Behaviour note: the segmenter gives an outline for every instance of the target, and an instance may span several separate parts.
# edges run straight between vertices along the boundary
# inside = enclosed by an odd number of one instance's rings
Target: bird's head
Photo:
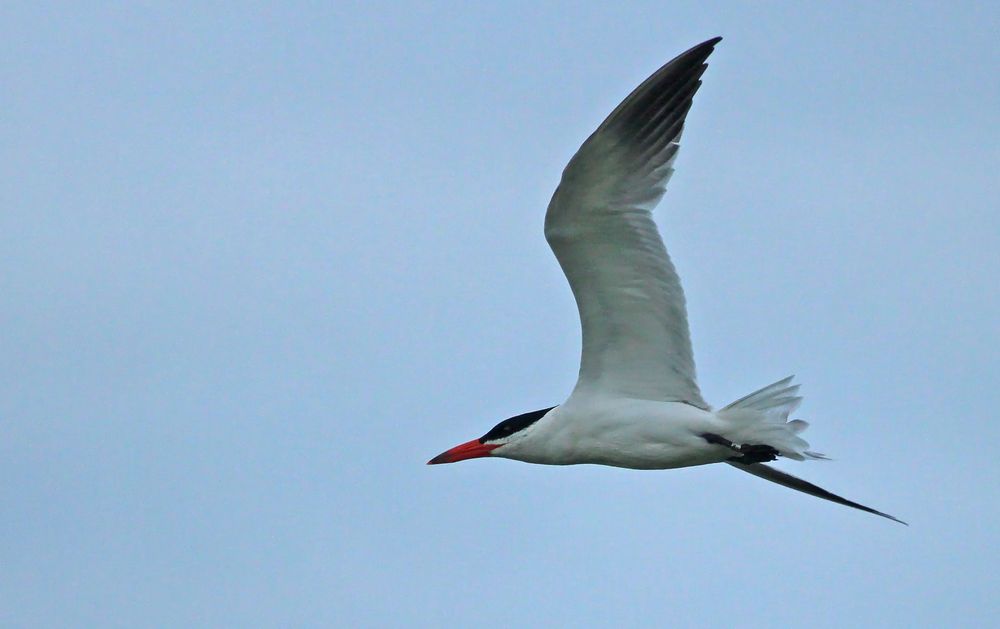
[[[481,437],[456,446],[440,454],[429,461],[429,465],[445,463],[452,463],[467,459],[491,456],[504,456],[503,449],[521,440],[530,432],[528,429],[555,407],[548,408],[515,416],[502,421]]]

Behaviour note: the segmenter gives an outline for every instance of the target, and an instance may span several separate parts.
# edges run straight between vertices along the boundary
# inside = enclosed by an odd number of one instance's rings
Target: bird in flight
[[[802,402],[790,376],[716,410],[704,401],[697,384],[682,287],[651,214],[665,192],[677,154],[685,119],[707,66],[706,61],[721,37],[697,45],[659,68],[620,103],[572,157],[549,204],[545,219],[545,235],[569,282],[577,304],[582,328],[582,355],[577,385],[563,404],[506,418],[481,437],[450,449],[428,461],[433,465],[481,457],[498,457],[548,465],[595,464],[637,469],[663,469],[722,463],[795,490],[900,522],[897,518],[839,496],[766,464],[780,457],[800,460],[825,458],[812,451],[800,435],[808,423],[788,417]]]

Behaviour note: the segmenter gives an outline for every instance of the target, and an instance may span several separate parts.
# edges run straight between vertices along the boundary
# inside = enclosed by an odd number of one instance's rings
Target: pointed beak
[[[475,439],[454,447],[444,452],[430,460],[427,464],[430,465],[446,463],[452,463],[466,459],[477,458],[488,456],[492,450],[500,446],[496,444],[483,444],[477,439]]]

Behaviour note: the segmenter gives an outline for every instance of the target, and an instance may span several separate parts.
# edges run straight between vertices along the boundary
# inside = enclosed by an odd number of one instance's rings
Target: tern
[[[582,329],[582,355],[577,384],[564,404],[507,418],[481,437],[449,449],[427,463],[440,464],[481,457],[497,457],[548,465],[593,464],[648,470],[726,463],[756,476],[811,495],[900,522],[898,518],[844,498],[766,464],[780,457],[797,460],[822,459],[800,436],[808,423],[787,417],[802,403],[790,376],[714,411],[703,399],[697,383],[682,287],[651,214],[672,174],[684,123],[714,47],[722,38],[716,37],[697,45],[662,66],[622,101],[571,158],[547,207],[544,234],[568,280],[578,308]]]

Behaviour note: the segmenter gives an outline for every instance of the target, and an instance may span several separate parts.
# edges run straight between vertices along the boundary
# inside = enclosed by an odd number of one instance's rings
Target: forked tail
[[[805,421],[796,419],[789,421],[788,416],[800,405],[802,398],[797,395],[799,386],[791,384],[793,376],[789,376],[735,401],[716,412],[717,417],[727,423],[724,436],[735,443],[765,445],[774,448],[782,456],[798,460],[827,458],[820,454],[808,450],[809,444],[798,435],[809,425]]]
[[[728,446],[745,454],[731,457],[729,463],[739,469],[778,484],[830,501],[877,515],[905,524],[898,518],[844,498],[806,481],[761,463],[775,457],[766,458],[767,452],[762,453],[759,449],[769,446],[782,456],[799,460],[827,458],[822,455],[808,450],[808,443],[798,436],[809,424],[799,419],[788,421],[788,416],[798,407],[802,399],[797,395],[799,386],[791,384],[791,376],[750,394],[719,410],[716,415],[728,424],[725,434],[726,439],[745,445],[738,448],[733,442]]]

